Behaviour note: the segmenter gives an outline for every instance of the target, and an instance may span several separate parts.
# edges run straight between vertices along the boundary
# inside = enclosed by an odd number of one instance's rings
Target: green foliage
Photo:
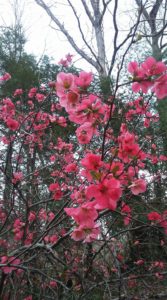
[[[158,103],[158,110],[160,118],[160,128],[163,141],[164,147],[164,155],[167,155],[167,98],[165,99],[164,99]]]
[[[17,27],[5,28],[1,31],[0,38],[0,59],[1,71],[2,73],[7,72],[11,75],[12,78],[6,84],[2,86],[1,90],[1,94],[7,96],[11,95],[15,89],[20,88],[24,90],[28,89],[32,86],[38,84],[38,79],[37,64],[34,56],[25,53],[24,48],[26,40],[21,26],[15,26]]]

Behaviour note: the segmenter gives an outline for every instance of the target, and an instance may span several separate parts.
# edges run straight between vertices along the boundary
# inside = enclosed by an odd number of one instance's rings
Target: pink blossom
[[[144,264],[144,260],[142,259],[140,259],[136,261],[135,260],[134,264],[139,266]]]
[[[50,158],[50,162],[55,162],[56,158],[56,156],[55,155],[51,155]]]
[[[86,238],[86,234],[84,230],[83,231],[84,227],[82,226],[78,226],[80,227],[75,228],[72,233],[71,235],[72,239],[74,239],[76,241],[80,241],[85,239]]]
[[[6,122],[7,125],[10,130],[15,131],[19,128],[19,122],[18,121],[13,119],[9,117]]]
[[[61,60],[57,63],[63,66],[64,67],[68,67],[68,63],[67,59],[59,59]]]
[[[57,282],[52,280],[52,281],[49,282],[49,285],[53,288],[57,288]]]
[[[132,85],[132,91],[136,93],[140,91],[141,89],[143,93],[147,93],[149,89],[150,88],[151,88],[153,84],[152,82],[147,80],[142,80],[144,81],[140,80],[142,81],[134,82]]]
[[[11,263],[11,264],[15,265],[19,265],[21,263],[20,259],[15,259],[15,257],[13,256],[10,257],[6,256],[2,256],[1,259],[1,264],[8,264],[8,266],[6,266],[2,267],[3,272],[6,274],[8,274],[15,270],[17,270],[17,267],[10,266],[10,261]]]
[[[11,79],[11,75],[9,73],[5,73],[4,75],[0,77],[0,81],[9,81],[7,80]]]
[[[68,172],[66,173],[71,172],[75,172],[79,169],[78,168],[76,163],[72,163],[68,164],[65,168],[65,172]]]
[[[161,74],[167,70],[167,69],[166,65],[162,62],[158,62],[152,57],[148,57],[141,65],[141,67],[144,72],[146,76],[150,76],[157,75]]]
[[[65,117],[61,116],[57,118],[57,124],[62,127],[66,127],[67,125],[67,123]]]
[[[43,102],[45,98],[45,95],[38,93],[37,93],[35,97],[36,98],[38,102]]]
[[[122,203],[121,213],[125,214],[126,216],[124,218],[124,224],[127,225],[130,223],[131,217],[131,210],[130,206],[124,203]]]
[[[71,235],[71,236],[75,241],[79,241],[84,240],[84,242],[88,242],[88,243],[93,241],[93,240],[97,239],[97,238],[100,233],[99,224],[94,224],[94,226],[93,227],[89,227],[82,225],[81,225],[75,229],[73,231]]]
[[[29,98],[34,98],[38,89],[34,87],[30,89],[28,94]]]
[[[54,192],[61,187],[59,185],[58,183],[52,183],[51,185],[50,183],[49,190],[49,191]]]
[[[75,111],[69,111],[70,115],[69,114],[69,119],[77,124],[82,124],[85,122],[94,122],[106,114],[107,108],[107,106],[101,103],[103,102],[95,95],[90,93],[89,97],[84,98],[80,104],[76,106]]]
[[[61,96],[62,95],[62,91],[72,89],[74,86],[74,75],[70,73],[67,73],[61,72],[57,75],[57,79],[56,86],[58,96]],[[60,91],[61,93],[58,92]]]
[[[76,135],[80,144],[88,144],[92,138],[95,131],[95,129],[93,128],[91,123],[89,122],[85,122],[84,124],[77,128],[76,133]]]
[[[90,227],[94,224],[94,220],[98,217],[98,214],[95,208],[93,207],[91,202],[84,204],[81,206],[77,208],[66,208],[64,209],[67,214],[72,217],[73,217],[76,222],[80,225],[84,225]]]
[[[58,238],[58,236],[57,235],[54,235],[50,236],[50,242],[53,243],[57,242]]]
[[[49,191],[53,192],[53,199],[56,200],[60,200],[60,199],[62,196],[62,192],[59,184],[57,183],[52,183],[54,184],[50,184],[49,189]]]
[[[36,213],[33,211],[32,210],[29,214],[28,218],[29,222],[33,222],[36,218]]]
[[[46,221],[47,219],[47,213],[45,209],[41,208],[38,214],[39,219],[42,220]]]
[[[128,187],[130,188],[132,193],[135,195],[137,195],[146,191],[147,187],[146,181],[143,179],[136,179],[136,180],[132,182],[132,184]]]
[[[66,55],[67,62],[68,61],[70,64],[72,61],[72,59],[74,55],[73,55],[69,53]]]
[[[13,173],[13,177],[12,182],[13,183],[15,184],[22,180],[23,176],[23,173],[21,172],[17,172]]]
[[[158,213],[154,211],[155,212],[150,212],[147,216],[148,220],[153,221],[160,221],[161,219],[161,215]]]
[[[55,214],[53,212],[49,212],[48,215],[48,220],[49,222],[53,220],[55,218]]]
[[[98,168],[100,168],[102,164],[101,157],[102,156],[98,155],[92,153],[88,153],[81,161],[81,165],[87,169],[89,170],[93,170],[95,171],[100,169]]]
[[[72,112],[70,111],[75,110],[79,102],[79,95],[77,91],[72,90],[71,92],[71,90],[66,94],[62,94],[64,95],[60,96],[60,101],[59,99],[61,106],[65,108],[67,112]]]
[[[130,62],[128,65],[128,68],[127,68],[130,73],[134,75],[137,75],[138,74],[139,66],[137,62],[136,61],[132,61],[134,62]]]
[[[65,59],[62,59],[57,63],[63,66],[64,67],[68,67],[69,65],[72,61],[72,59],[73,55],[69,54],[67,54]]]
[[[81,160],[81,164],[85,169],[81,171],[81,175],[85,177],[90,181],[93,179],[95,180],[99,180],[100,179],[102,174],[101,171],[101,167],[105,164],[101,161],[101,157],[102,156],[91,153],[89,153]]]
[[[90,84],[93,78],[92,73],[88,73],[83,71],[81,73],[80,71],[79,77],[76,77],[75,82],[77,85],[84,89],[86,89]]]
[[[14,93],[14,97],[19,96],[23,94],[23,90],[21,89],[16,89]]]
[[[167,74],[166,74],[164,75],[163,75],[156,79],[155,81],[152,89],[155,93],[158,99],[162,99],[166,97],[167,95]]]
[[[97,185],[93,184],[88,187],[86,191],[86,194],[89,200],[90,199],[94,198],[96,201],[95,209],[103,209],[108,208],[112,210],[115,210],[117,205],[117,201],[118,201],[122,194],[122,190],[121,189],[119,180],[115,179],[116,178],[113,178],[109,179],[105,179]]]
[[[63,194],[61,190],[59,189],[55,191],[53,195],[53,199],[56,200],[60,200],[62,198]]]
[[[163,73],[167,70],[167,68],[163,62],[157,62],[153,57],[149,57],[142,63],[140,67],[138,66],[137,62],[130,62],[128,66],[128,70],[132,75],[133,73],[133,79],[132,90],[135,92],[139,92],[140,88],[141,89],[143,93],[147,93],[149,88],[153,87],[152,89],[155,93],[157,97],[157,98],[162,99],[166,96],[167,96],[167,87],[166,89],[167,75]],[[155,80],[155,76],[160,75],[162,74],[163,75],[156,79]]]

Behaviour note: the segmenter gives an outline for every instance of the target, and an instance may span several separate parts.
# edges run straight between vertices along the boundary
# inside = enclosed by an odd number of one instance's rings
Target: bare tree
[[[76,29],[74,33],[68,29],[61,16],[59,16],[57,8],[59,4],[55,1],[34,0],[35,2],[43,8],[56,26],[64,35],[68,41],[78,54],[95,68],[100,76],[106,77],[111,75],[114,65],[118,57],[122,52],[122,48],[129,49],[130,45],[135,42],[135,35],[140,19],[141,14],[137,15],[135,22],[124,31],[121,30],[121,24],[118,13],[120,2],[117,0],[112,1],[110,0],[106,1],[94,0],[89,1],[81,0],[78,7],[76,1],[67,0],[62,2],[67,8],[71,10],[71,19],[74,19],[77,23],[77,28],[79,31],[80,36],[82,40],[82,48],[76,37]],[[89,29],[90,35],[88,39],[85,23]],[[81,23],[81,16],[84,16],[85,24]],[[107,23],[107,29],[106,26],[106,21]]]

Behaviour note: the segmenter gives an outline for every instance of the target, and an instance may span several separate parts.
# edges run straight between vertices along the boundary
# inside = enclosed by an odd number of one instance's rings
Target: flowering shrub
[[[19,88],[13,93],[13,97],[2,99],[0,108],[1,128],[1,178],[4,191],[1,195],[0,217],[1,233],[0,245],[1,293],[3,299],[11,299],[9,290],[14,286],[17,299],[31,299],[41,293],[43,299],[48,296],[52,299],[67,298],[69,291],[75,295],[82,295],[86,298],[86,293],[92,282],[99,284],[104,276],[109,284],[118,281],[125,275],[125,285],[128,279],[129,290],[137,285],[137,274],[144,265],[145,272],[159,280],[163,279],[161,269],[166,267],[165,263],[155,265],[154,258],[150,258],[147,262],[144,256],[132,261],[132,271],[126,273],[128,256],[126,246],[128,235],[138,229],[158,230],[163,238],[159,241],[159,245],[163,250],[167,228],[166,214],[163,208],[152,208],[148,198],[148,193],[153,199],[153,189],[157,181],[158,172],[167,159],[160,147],[154,143],[154,137],[150,132],[158,118],[157,113],[151,109],[148,98],[143,95],[138,96],[134,95],[133,101],[126,101],[124,110],[118,112],[118,118],[122,121],[119,128],[115,129],[113,122],[119,122],[115,117],[115,112],[118,106],[116,92],[108,100],[104,100],[103,95],[88,92],[93,79],[93,74],[86,72],[80,72],[78,76],[71,73],[60,72],[57,76],[56,81],[48,84],[45,88],[31,88],[27,94],[27,107],[22,106],[23,91]],[[128,70],[132,75],[132,91],[146,93],[150,91],[156,95],[159,100],[167,96],[166,83],[166,65],[150,57],[140,65],[136,62],[129,63]],[[133,247],[139,250],[143,240],[132,239]],[[61,61],[62,66],[67,66],[72,56],[67,56],[65,61]],[[156,173],[147,166],[155,164],[157,168]],[[10,79],[9,75],[3,75],[1,81]],[[135,125],[135,120],[142,125],[142,129]],[[143,128],[150,133],[143,137]],[[108,258],[104,260],[99,257],[102,253]],[[69,126],[73,126],[73,130],[67,134]]]

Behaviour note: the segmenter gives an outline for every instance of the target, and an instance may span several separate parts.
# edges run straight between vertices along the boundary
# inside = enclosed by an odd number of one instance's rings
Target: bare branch
[[[76,10],[72,4],[70,0],[67,0],[69,4],[72,9],[78,24],[78,27],[81,34],[81,36],[85,44],[90,51],[91,53],[92,54],[99,65],[100,67],[100,63],[97,56],[93,51],[91,46],[90,46],[86,40],[86,39],[83,32],[79,17],[78,16]]]
[[[85,0],[81,0],[82,4],[89,19],[93,27],[94,25],[94,20],[93,16],[92,16],[88,6],[87,5]]]
[[[105,1],[103,0],[103,10],[101,14],[100,21],[101,24],[104,16],[109,3],[113,0],[108,0],[105,4]]]
[[[135,0],[137,5],[138,5],[139,8],[145,18],[149,23],[150,27],[151,26],[150,21],[149,14],[148,14],[146,9],[144,5],[143,5],[141,0]]]
[[[71,45],[76,51],[77,53],[81,55],[82,59],[83,58],[91,64],[97,70],[99,69],[99,65],[98,65],[97,61],[94,60],[79,47],[75,42],[73,38],[69,33],[64,26],[52,12],[48,6],[47,6],[43,0],[35,0],[35,2],[43,8],[44,8],[47,13],[51,18],[52,20],[58,27],[68,40]]]

